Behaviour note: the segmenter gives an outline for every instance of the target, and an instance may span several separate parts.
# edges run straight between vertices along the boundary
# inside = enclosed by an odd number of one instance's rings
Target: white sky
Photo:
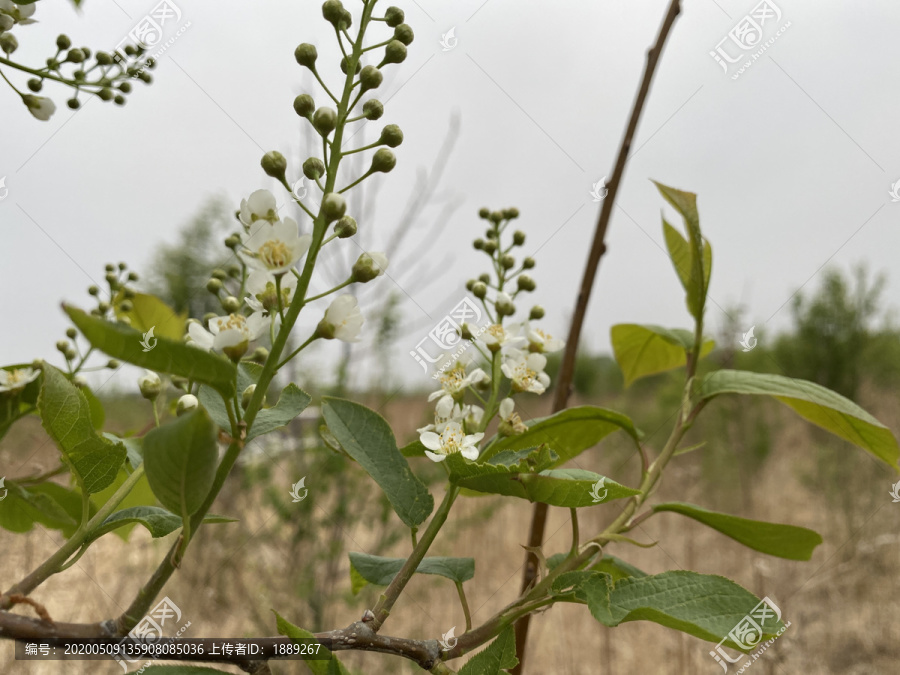
[[[788,297],[800,285],[812,285],[826,260],[845,268],[861,260],[890,274],[885,299],[898,304],[899,206],[888,193],[900,174],[897,90],[892,71],[900,56],[900,4],[883,0],[861,3],[776,1],[784,16],[765,29],[790,21],[790,28],[736,81],[725,75],[708,53],[756,3],[743,0],[687,0],[662,59],[618,198],[584,331],[590,349],[609,349],[609,326],[623,321],[688,327],[682,291],[664,251],[659,214],[663,203],[649,178],[699,193],[701,224],[715,251],[707,322],[711,332],[722,322],[722,308],[740,300],[760,336],[788,325]],[[42,93],[55,98],[59,110],[47,124],[32,119],[9,88],[0,87],[0,171],[10,192],[0,204],[0,285],[3,289],[0,363],[58,356],[53,346],[67,328],[58,301],[87,305],[86,286],[102,281],[104,263],[122,260],[145,272],[155,245],[170,240],[210,196],[223,193],[234,206],[254,189],[278,187],[258,167],[263,151],[277,149],[290,158],[289,176],[298,177],[302,123],[290,107],[295,94],[310,90],[320,105],[326,99],[292,58],[298,42],[317,43],[325,81],[337,82],[337,45],[317,1],[230,3],[182,0],[183,19],[192,25],[164,55],[149,88],[138,84],[124,109],[92,100],[75,113],[64,106],[70,92],[49,82]],[[423,376],[407,353],[463,294],[464,280],[485,270],[485,258],[469,245],[485,229],[476,209],[518,206],[529,252],[537,251],[535,300],[548,308],[547,328],[564,335],[599,208],[590,198],[591,185],[609,173],[644,62],[668,1],[399,1],[417,35],[404,65],[388,67],[378,98],[389,101],[371,136],[387,123],[399,123],[405,134],[397,168],[382,181],[375,222],[359,222],[374,250],[384,245],[419,167],[431,165],[453,111],[461,115],[461,135],[447,166],[442,190],[461,202],[432,250],[427,278],[404,282],[404,317],[414,326],[397,344],[396,373],[410,381]],[[18,60],[39,65],[51,52],[56,34],[65,30],[77,45],[111,49],[154,4],[153,0],[86,0],[80,17],[67,0],[41,0],[35,16],[41,23],[18,29]],[[439,39],[453,27],[459,43],[444,53]],[[414,232],[408,250],[422,243]]]

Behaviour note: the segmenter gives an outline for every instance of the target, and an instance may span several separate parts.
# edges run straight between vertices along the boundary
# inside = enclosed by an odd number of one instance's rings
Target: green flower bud
[[[227,272],[222,269],[218,268],[213,270],[211,274],[212,277],[220,280],[224,280],[228,278]]]
[[[93,285],[88,288],[88,293],[93,296],[97,296],[99,293],[99,289],[97,286]]]
[[[88,381],[84,376],[79,374],[80,375],[75,375],[72,379],[72,384],[79,388],[84,388],[88,386]]]
[[[497,249],[497,245],[496,241],[492,240],[485,241],[483,246],[483,250],[491,256]]]
[[[403,10],[395,6],[391,6],[386,10],[385,17],[386,22],[389,27],[396,27],[403,23],[405,16]]]
[[[343,28],[348,28],[350,24],[348,21],[349,15],[339,0],[326,0],[322,7],[322,13],[324,18],[338,29]]]
[[[370,171],[375,172],[382,172],[386,173],[391,171],[396,165],[396,158],[393,152],[387,148],[380,148],[374,153],[371,164]]]
[[[307,94],[301,94],[296,97],[293,103],[294,110],[300,117],[308,118],[315,110],[315,104],[313,98]]]
[[[315,70],[315,64],[318,56],[316,47],[314,45],[307,43],[301,43],[295,50],[294,55],[296,60],[301,66],[305,66],[311,70]]]
[[[250,358],[254,362],[262,364],[267,360],[269,353],[267,349],[263,347],[257,347],[252,354]]]
[[[73,79],[77,82],[84,82],[86,75],[83,70],[77,70],[73,72]]]
[[[114,93],[112,89],[108,87],[101,89],[98,95],[103,101],[111,101],[114,97]]]
[[[407,58],[407,46],[398,40],[393,40],[385,47],[385,55],[382,63],[386,64],[395,63],[401,63]]]
[[[70,48],[72,43],[69,37],[64,34],[60,34],[56,40],[56,44],[57,48],[61,51],[66,50]]]
[[[77,352],[72,346],[68,346],[64,353],[65,358],[69,361],[74,360],[77,356]]]
[[[129,300],[122,300],[118,307],[121,312],[127,313],[132,311],[134,307],[133,308],[133,303]]]
[[[217,295],[223,289],[223,285],[222,281],[216,278],[212,278],[207,281],[206,288],[210,293]]]
[[[494,211],[489,214],[489,219],[496,224],[501,222],[504,218],[502,211]]]
[[[138,379],[138,384],[140,391],[142,397],[151,401],[155,400],[161,392],[162,386],[160,377],[154,372],[150,371],[146,371],[145,375]]]
[[[383,274],[388,266],[388,260],[384,253],[376,252],[367,252],[360,255],[358,259],[352,268],[351,277],[354,282],[366,283]]]
[[[496,303],[495,304],[495,308],[499,316],[512,316],[515,312],[515,308],[514,304],[510,301],[501,301]]]
[[[85,61],[86,57],[85,52],[81,49],[76,48],[70,50],[67,55],[65,60],[69,62],[76,63],[81,63]]]
[[[337,120],[337,113],[333,108],[327,107],[320,107],[313,115],[312,122],[314,127],[322,136],[326,136],[332,132],[336,126]]]
[[[132,300],[136,297],[136,292],[131,287],[124,287],[123,290],[123,294],[126,299]]]
[[[224,241],[224,243],[227,248],[234,249],[238,247],[241,243],[241,239],[239,235],[235,234],[230,234]],[[208,290],[209,288],[208,284],[207,286]]]
[[[488,228],[486,231],[485,235],[487,239],[497,240],[498,238],[498,234],[496,230],[492,228]]]
[[[110,304],[109,303],[105,301],[100,301],[102,302],[98,303],[98,308],[100,312],[104,313],[108,312],[110,308]]]
[[[127,279],[130,281],[135,282],[139,280],[139,276],[137,272],[132,271],[128,273]]]
[[[73,340],[77,337],[77,333],[76,329],[72,328],[68,328],[66,331],[66,334],[69,339],[73,339]]]
[[[285,183],[285,173],[287,166],[286,159],[280,152],[274,151],[270,151],[265,154],[261,160],[261,166],[266,174]]]
[[[511,207],[502,211],[504,218],[509,220],[519,218],[519,211],[516,207]]]
[[[368,99],[363,105],[363,113],[366,119],[371,121],[379,119],[383,115],[384,109],[382,103],[376,99]]]
[[[116,105],[120,105],[121,106],[125,105],[126,101],[124,97],[120,95],[116,95],[113,100]]]
[[[196,396],[190,394],[186,394],[180,397],[176,405],[176,415],[179,417],[199,407],[199,402]]]
[[[113,63],[113,59],[111,55],[103,51],[99,51],[96,55],[96,60],[98,64],[103,65],[110,65]]]
[[[60,66],[60,62],[55,58],[50,58],[46,59],[47,67],[52,71],[58,70]],[[0,15],[0,20],[1,18],[6,15]]]
[[[486,297],[487,293],[487,285],[482,281],[477,281],[473,286],[472,291],[473,295],[477,298],[482,299]]]
[[[482,283],[489,284],[491,280],[490,274],[486,273],[482,273],[478,278]]]
[[[543,318],[545,313],[543,307],[539,305],[534,305],[531,309],[529,316],[529,320],[539,320]]]
[[[536,288],[536,284],[532,278],[528,275],[522,274],[517,277],[517,285],[519,290],[530,292],[534,291]]]
[[[491,213],[489,209],[485,207],[484,207],[479,210],[478,214],[480,218],[484,219],[488,219],[490,217],[490,213]]]
[[[68,350],[70,346],[66,340],[60,340],[56,342],[56,347],[61,353],[65,354]]]
[[[234,296],[226,296],[221,302],[223,308],[226,313],[230,314],[238,312],[240,308],[241,304],[239,300]]]
[[[302,168],[303,173],[306,178],[312,180],[316,180],[326,173],[326,168],[322,160],[316,157],[311,157],[304,161]]]
[[[463,340],[471,340],[474,336],[469,327],[468,323],[463,323],[460,328],[460,334]]]
[[[331,222],[339,219],[343,217],[346,211],[346,201],[344,197],[337,193],[332,192],[325,195],[322,201],[321,207],[322,213],[325,216],[326,222]]]
[[[107,363],[106,367],[110,369],[116,369],[120,367],[121,363],[121,362],[115,359],[110,359]]]
[[[243,391],[241,401],[241,405],[244,410],[248,408],[256,388],[256,384],[251,384]]]
[[[515,265],[515,259],[512,255],[508,254],[504,254],[500,260],[501,266],[505,269],[512,269]]]
[[[483,239],[478,238],[473,241],[473,247],[477,250],[482,250],[485,243]]]
[[[79,108],[80,107],[80,103],[77,98],[72,98],[68,100],[67,101],[67,105],[69,108],[74,110]]]
[[[522,265],[523,269],[530,269],[534,267],[536,263],[534,259],[530,257],[523,259]]]
[[[407,24],[403,23],[396,27],[394,33],[394,38],[408,46],[414,41],[414,33],[411,27]]]
[[[0,14],[0,32],[7,31],[11,29],[15,24],[15,20],[10,16],[6,14]]]
[[[341,60],[340,65],[341,71],[346,75],[348,71],[349,62],[348,57],[344,56]],[[359,74],[362,67],[361,63],[358,60],[356,63],[355,74]]]
[[[370,65],[368,65],[360,71],[360,77],[361,93],[379,87],[382,83],[383,79],[383,75],[377,67]]]
[[[80,49],[84,55],[86,60],[87,59],[91,57],[92,52],[90,48],[84,46]]]
[[[517,229],[513,234],[513,243],[520,246],[524,244],[526,237],[525,233]]]
[[[399,146],[403,140],[403,134],[401,129],[395,123],[387,126],[381,131],[380,142],[392,148]]]
[[[131,84],[128,82],[123,82],[118,85],[119,92],[120,91],[126,94],[130,93],[132,89]]]
[[[202,324],[208,325],[210,321],[216,318],[218,316],[213,312],[209,312],[204,314],[202,318]],[[189,320],[189,324],[192,320]]]
[[[0,37],[0,48],[8,55],[12,54],[18,47],[18,41],[13,33],[5,32]]]
[[[42,80],[37,78],[32,78],[27,81],[27,85],[30,91],[37,93],[41,91],[42,87]]]
[[[335,232],[339,238],[349,238],[357,233],[358,228],[356,220],[350,216],[345,215],[337,221],[334,227]]]
[[[347,29],[351,27],[352,23],[352,16],[350,12],[345,9],[341,18],[338,23],[338,29]]]

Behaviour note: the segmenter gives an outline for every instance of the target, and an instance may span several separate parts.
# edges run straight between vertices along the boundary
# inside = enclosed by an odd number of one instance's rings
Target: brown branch
[[[604,241],[618,189],[622,179],[634,136],[638,125],[660,56],[671,29],[680,11],[680,0],[672,0],[669,6],[653,47],[649,50],[641,84],[636,96],[626,130],[622,138],[615,164],[602,206],[577,299],[562,363],[556,386],[553,410],[558,412],[566,408],[571,391],[575,368],[576,355],[587,308],[600,260],[606,249]],[[537,503],[534,508],[528,547],[536,548],[542,546],[548,509],[547,504]],[[513,675],[519,675],[523,673],[530,613],[516,622],[516,647],[519,663],[512,671]],[[538,572],[538,561],[534,553],[529,552],[526,557],[522,583],[523,593],[531,586]]]

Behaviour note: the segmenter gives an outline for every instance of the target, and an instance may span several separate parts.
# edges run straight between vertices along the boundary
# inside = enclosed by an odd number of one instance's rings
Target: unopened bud
[[[381,131],[380,142],[392,148],[399,146],[403,140],[403,133],[399,126],[392,124],[387,126]]]
[[[368,99],[363,105],[363,113],[366,119],[371,121],[376,120],[382,117],[384,111],[383,104],[376,99]]]
[[[512,255],[508,254],[504,254],[500,259],[501,266],[505,269],[512,269],[515,265],[515,259]]]
[[[173,386],[186,392],[189,383],[188,379],[183,377],[177,376],[172,376],[171,381]]]
[[[79,388],[84,388],[88,386],[88,382],[86,378],[82,375],[78,374],[72,378],[72,384]]]
[[[346,209],[346,201],[343,196],[337,193],[332,192],[325,195],[322,201],[321,207],[321,211],[328,223],[339,219],[344,216]]]
[[[212,278],[207,281],[206,288],[210,293],[217,295],[223,288],[223,284],[222,281],[216,278]]]
[[[385,49],[385,55],[383,61],[384,64],[397,63],[401,63],[407,58],[407,47],[400,41],[395,39],[388,43]]]
[[[336,126],[337,122],[337,112],[332,108],[323,106],[317,109],[313,115],[312,122],[314,127],[322,136],[326,136],[332,132]]]
[[[122,300],[119,304],[119,311],[126,313],[133,311],[133,303],[129,300]]]
[[[523,269],[530,269],[534,267],[536,263],[534,259],[530,257],[523,258],[522,265]]]
[[[228,278],[228,275],[226,271],[220,268],[218,268],[213,270],[211,274],[212,277],[217,279],[224,280]]]
[[[230,234],[224,241],[225,246],[231,249],[235,249],[237,247],[241,244],[241,237],[237,234]],[[210,288],[207,286],[208,290]]]
[[[144,375],[138,379],[138,384],[140,391],[142,397],[151,401],[155,400],[161,392],[162,385],[160,377],[153,371],[146,370]]]
[[[67,328],[66,333],[67,337],[71,339],[75,339],[77,337],[77,333],[76,329],[72,328]]]
[[[86,57],[85,52],[81,49],[76,48],[70,50],[67,55],[66,60],[73,63],[80,63],[85,61]]]
[[[543,318],[545,314],[543,307],[539,305],[534,305],[531,309],[529,316],[529,320],[539,320]]]
[[[388,260],[385,254],[380,252],[368,252],[360,255],[358,259],[352,268],[351,279],[356,282],[366,283],[383,274],[388,265]]]
[[[349,60],[347,56],[343,56],[341,60],[340,65],[341,70],[345,75],[348,73],[349,65]],[[359,74],[362,67],[360,62],[357,60],[354,74]]]
[[[484,207],[479,210],[478,214],[480,218],[484,219],[488,219],[490,216],[490,210]]]
[[[377,67],[369,65],[361,69],[360,76],[360,81],[361,91],[364,92],[379,87],[383,81],[383,75]]]
[[[473,295],[477,298],[482,299],[486,297],[487,291],[487,285],[482,281],[477,281],[473,286],[472,291]]]
[[[267,349],[263,347],[257,347],[252,354],[250,358],[254,362],[262,364],[267,360],[269,353]]]
[[[8,55],[16,51],[18,47],[18,42],[14,34],[5,31],[0,37],[0,48]]]
[[[390,149],[386,148],[380,148],[374,153],[371,164],[370,171],[388,173],[396,166],[396,157]]]
[[[315,63],[318,56],[316,47],[314,45],[307,43],[301,43],[295,50],[294,55],[297,62],[301,65],[313,70],[315,69]]]
[[[482,250],[485,243],[483,239],[478,238],[473,241],[473,247],[477,250]]]
[[[526,237],[525,233],[517,229],[513,234],[513,243],[520,246],[524,244]]]
[[[515,219],[519,217],[519,211],[516,207],[511,207],[502,211],[504,218],[511,220],[511,219]]]
[[[491,256],[497,249],[497,242],[491,239],[484,242],[483,246],[483,250]]]
[[[71,46],[71,40],[68,36],[64,34],[60,34],[56,40],[56,45],[60,51],[69,49]]]
[[[176,405],[176,415],[181,416],[199,407],[199,402],[196,396],[190,394],[186,394],[180,397]]]
[[[69,343],[65,340],[60,340],[56,342],[56,347],[61,353],[65,353],[69,347]]]
[[[68,347],[64,353],[65,358],[70,361],[75,359],[77,356],[77,351],[72,347]]]
[[[387,8],[385,15],[386,24],[390,27],[396,27],[403,23],[405,16],[403,10],[394,6],[392,6]]]
[[[275,151],[269,151],[262,158],[260,164],[266,174],[283,182],[285,181],[285,175],[287,164],[285,157],[279,152]]]
[[[107,363],[107,368],[111,369],[115,369],[119,368],[121,364],[118,360],[114,359],[110,359]]]
[[[397,26],[394,32],[394,38],[406,45],[410,45],[414,39],[414,33],[412,29],[409,25],[404,23]]]
[[[502,211],[494,211],[489,214],[489,219],[496,224],[501,222],[504,218]]]
[[[489,284],[491,280],[490,274],[486,273],[482,273],[478,278],[482,283]]]
[[[348,238],[356,234],[358,230],[358,228],[356,220],[350,216],[345,215],[337,221],[334,227],[334,231],[338,238]]]
[[[250,402],[256,389],[256,384],[251,384],[246,388],[242,394],[241,403],[242,408],[245,410],[249,407]]]
[[[536,289],[536,283],[529,275],[522,274],[517,277],[517,283],[518,289],[523,291],[532,292]]]
[[[312,180],[316,180],[326,173],[326,168],[322,160],[316,157],[311,157],[304,161],[302,168],[303,173],[306,178]]]
[[[241,304],[240,300],[234,296],[226,296],[221,302],[223,308],[226,313],[230,314],[238,312],[240,308]]]
[[[296,97],[293,103],[294,110],[300,117],[309,117],[315,110],[315,104],[313,98],[307,94],[301,94]]]

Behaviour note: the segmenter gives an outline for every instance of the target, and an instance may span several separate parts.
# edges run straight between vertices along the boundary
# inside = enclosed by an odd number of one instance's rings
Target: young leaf
[[[74,323],[94,347],[117,359],[154,371],[176,375],[211,386],[228,398],[235,394],[235,369],[232,363],[224,358],[187,345],[182,342],[158,336],[154,345],[148,352],[142,347],[143,333],[120,323],[112,323],[103,319],[91,316],[76,308],[63,305],[64,309]]]
[[[582,406],[564,410],[548,417],[532,420],[527,423],[528,429],[524,434],[496,439],[488,446],[480,461],[485,461],[504,450],[520,450],[546,444],[559,456],[553,465],[558,466],[575,457],[585,450],[592,447],[608,435],[620,429],[637,441],[642,436],[627,416],[612,410],[591,406]]]
[[[351,578],[354,582],[353,594],[355,594],[368,583],[375,585],[388,586],[405,563],[405,558],[391,558],[354,552],[349,552],[351,567]],[[474,558],[426,557],[420,563],[417,568],[416,573],[442,576],[452,581],[461,583],[473,578],[475,569],[475,562]]]
[[[60,530],[66,537],[70,537],[77,529],[81,516],[81,494],[53,483],[43,483],[25,488],[13,482],[6,481],[5,486],[7,493],[0,506],[0,527],[13,532],[22,533],[30,531],[37,522],[50,529]]]
[[[702,399],[709,399],[724,394],[769,395],[790,407],[803,418],[873,454],[896,470],[900,451],[897,440],[889,429],[853,402],[837,393],[812,382],[771,374],[765,374],[745,371],[719,370],[706,375],[701,384],[697,395]]]
[[[822,538],[818,533],[802,527],[751,520],[707,510],[687,503],[674,502],[659,504],[653,507],[653,512],[662,512],[669,511],[687,516],[712,528],[752,549],[778,557],[794,560],[809,560],[816,546],[822,543]]]
[[[180,341],[186,332],[186,313],[179,314],[156,296],[142,293],[135,293],[131,299],[132,309],[127,312],[121,311],[120,305],[116,304],[116,316],[120,319],[127,317],[130,321],[133,328],[143,333],[153,329],[156,337],[163,337],[173,340]]]
[[[289,383],[282,392],[276,405],[273,407],[260,410],[252,426],[247,433],[247,440],[254,438],[286,425],[304,410],[310,404],[311,396],[292,383]]]
[[[625,386],[642,377],[671,370],[686,365],[687,354],[693,347],[693,333],[683,329],[668,329],[653,325],[619,324],[611,327],[611,339],[615,358],[623,373]],[[710,352],[716,344],[711,340],[705,340],[701,348],[701,358]]]
[[[383,490],[400,518],[408,527],[414,527],[422,523],[431,513],[434,507],[433,498],[419,478],[411,471],[405,457],[401,454],[389,425],[380,415],[362,405],[346,400],[328,397],[323,400],[322,408],[325,421],[329,429],[348,455],[362,466]]]
[[[515,634],[511,626],[503,630],[493,642],[484,650],[473,657],[458,671],[458,675],[498,675],[517,665],[519,661],[516,655]]]
[[[600,572],[608,574],[614,582],[624,578],[631,577],[639,578],[648,576],[645,572],[625,561],[613,555],[606,554],[590,569]]]
[[[90,533],[89,539],[93,541],[103,535],[128,525],[140,524],[146,528],[153,538],[163,537],[178,529],[182,526],[182,519],[169,511],[155,506],[136,506],[117,511],[109,516],[98,528]],[[204,518],[204,523],[215,523],[236,522],[233,519],[210,515]]]
[[[112,483],[125,460],[126,452],[124,446],[97,434],[91,421],[90,405],[81,391],[71,383],[65,375],[53,366],[44,363],[41,392],[37,401],[43,426],[61,452],[63,459],[73,472],[86,492],[90,494],[100,491]]]
[[[147,477],[154,494],[163,506],[185,519],[197,511],[206,497],[213,483],[218,455],[216,426],[204,409],[199,408],[165,425],[152,430],[144,437],[144,463]]]
[[[315,660],[304,660],[307,666],[314,675],[351,675],[346,668],[331,651],[323,646],[318,651],[319,658]],[[308,643],[312,640],[317,640],[313,634],[287,621],[277,611],[272,610],[276,617],[278,633],[300,643]]]

